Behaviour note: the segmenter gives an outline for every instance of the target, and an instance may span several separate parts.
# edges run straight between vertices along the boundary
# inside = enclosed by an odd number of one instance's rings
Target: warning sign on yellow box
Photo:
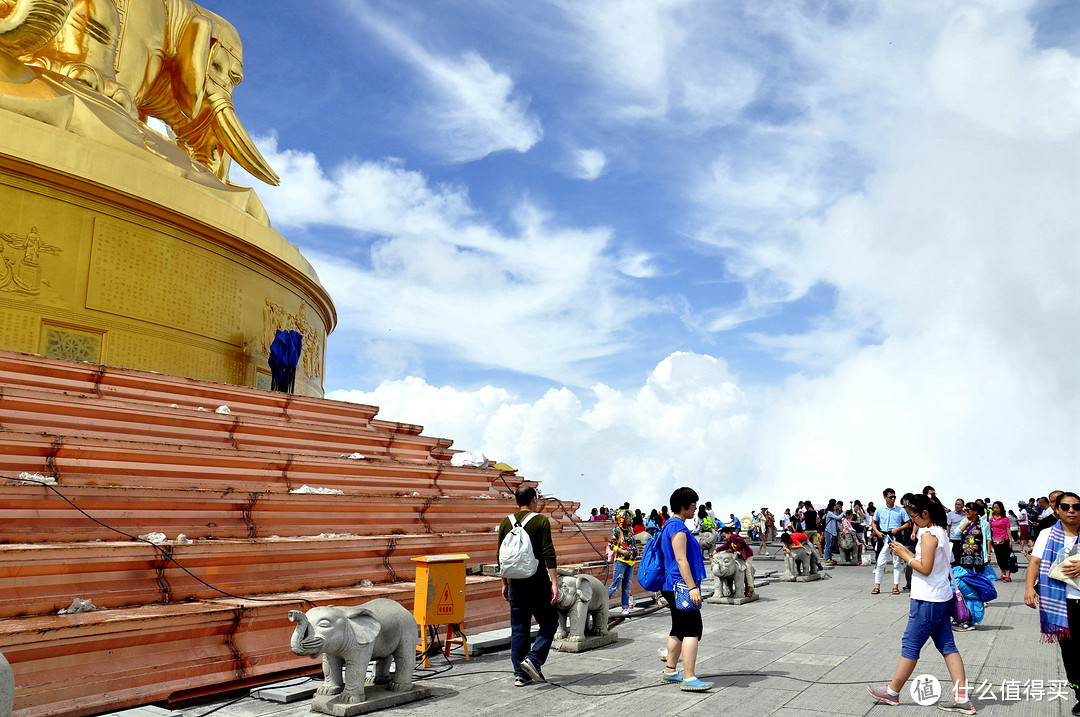
[[[414,603],[414,614],[418,623],[423,626],[461,623],[464,618],[465,561],[470,557],[466,554],[422,556],[411,559],[417,562]]]

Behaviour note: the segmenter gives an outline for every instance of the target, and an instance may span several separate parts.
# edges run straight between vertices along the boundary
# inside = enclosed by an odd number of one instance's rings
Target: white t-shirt
[[[915,537],[917,545],[915,552],[915,560],[922,560],[922,537],[925,532],[934,536],[938,541],[933,568],[930,575],[926,576],[915,570],[912,571],[911,592],[911,598],[931,602],[945,602],[952,598],[953,592],[949,576],[951,572],[949,540],[944,528],[931,525],[918,530]]]
[[[1047,560],[1052,564],[1055,556],[1044,556],[1052,529],[1048,528],[1040,532],[1032,552],[1032,556]],[[1066,597],[1069,599],[1080,599],[1080,591],[1066,583]],[[1077,541],[1077,537],[1073,536],[1063,535],[1064,542],[1063,548],[1070,551]]]
[[[1040,513],[1039,517],[1040,521],[1053,515],[1054,515],[1054,511],[1053,507],[1048,507]]]

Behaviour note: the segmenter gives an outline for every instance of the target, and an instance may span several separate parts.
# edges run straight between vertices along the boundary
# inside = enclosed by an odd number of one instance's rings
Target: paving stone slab
[[[150,705],[147,705],[110,713],[101,717],[184,717],[181,713],[177,711]]]
[[[619,642],[587,653],[551,653],[543,671],[555,685],[514,688],[508,653],[504,651],[478,655],[469,663],[459,655],[433,660],[431,671],[417,671],[418,682],[438,693],[427,701],[393,708],[393,717],[426,717],[437,713],[521,717],[567,713],[580,717],[604,717],[629,711],[660,717],[720,711],[757,717],[817,717],[828,714],[904,717],[925,717],[938,711],[911,703],[906,696],[898,708],[876,707],[864,690],[867,683],[887,682],[895,668],[910,603],[907,595],[868,595],[874,578],[871,569],[844,568],[813,584],[775,583],[757,601],[737,607],[704,605],[702,615],[705,629],[699,651],[698,674],[717,683],[711,694],[680,693],[677,686],[658,683],[661,664],[657,650],[666,645],[669,621],[666,610],[620,623]],[[985,625],[975,632],[954,634],[971,681],[989,680],[1000,687],[1001,680],[1065,679],[1058,648],[1038,643],[1038,615],[1009,591],[999,589],[1000,599],[988,605]],[[980,715],[992,717],[1065,717],[1071,711],[1072,701],[1037,701],[977,704]],[[224,699],[215,717],[310,717],[310,709],[306,703],[287,705],[247,700],[226,707]],[[928,642],[915,673],[949,678],[942,658]],[[183,717],[197,717],[216,705],[200,705],[182,710]],[[472,648],[479,636],[469,636]]]
[[[313,697],[318,688],[323,684],[323,680],[306,680],[299,682],[292,680],[273,684],[254,689],[250,693],[253,698],[274,702],[286,704],[295,702]]]

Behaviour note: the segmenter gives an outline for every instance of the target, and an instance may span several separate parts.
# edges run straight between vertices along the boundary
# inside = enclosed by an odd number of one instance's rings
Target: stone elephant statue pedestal
[[[322,659],[324,682],[312,700],[311,711],[342,717],[349,717],[419,700],[431,696],[429,689],[415,686],[413,681],[418,633],[418,626],[411,612],[394,600],[379,598],[357,606],[340,607],[331,605],[312,608],[305,613],[295,610],[289,612],[289,620],[297,623],[291,642],[293,653]],[[368,665],[374,659],[375,666],[371,680],[365,680]],[[393,677],[390,672],[391,661],[394,666]]]
[[[835,558],[837,565],[856,566],[862,564],[863,552],[863,546],[858,543],[854,534],[850,533],[841,533],[838,537],[838,548]]]
[[[588,574],[558,575],[558,596],[556,604],[559,626],[554,637],[556,650],[563,652],[582,652],[611,644],[618,639],[617,633],[608,631],[609,611],[609,600],[606,587],[596,578]]]
[[[752,565],[748,567],[744,559],[736,554],[728,551],[722,551],[713,555],[711,565],[717,584],[715,593],[705,601],[712,604],[720,604],[739,605],[757,600],[760,596],[754,589],[754,573]]]
[[[780,577],[780,581],[793,582],[807,582],[821,579],[820,570],[820,562],[816,550],[811,546],[801,546],[792,550],[784,557],[786,568],[785,573]]]

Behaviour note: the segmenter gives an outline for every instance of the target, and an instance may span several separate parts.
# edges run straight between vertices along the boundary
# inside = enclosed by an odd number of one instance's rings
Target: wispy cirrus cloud
[[[633,273],[620,271],[609,228],[563,226],[556,216],[523,199],[505,219],[511,230],[500,229],[472,206],[466,189],[453,185],[431,185],[426,177],[395,160],[344,163],[328,174],[310,153],[278,150],[273,137],[258,139],[264,155],[281,174],[281,187],[261,189],[266,207],[282,228],[337,227],[354,233],[356,243],[346,251],[332,251],[328,245],[304,249],[337,304],[340,322],[335,341],[377,342],[368,346],[374,360],[388,352],[388,345],[400,344],[404,353],[418,346],[468,364],[518,372],[580,385],[593,381],[583,363],[628,349],[631,323],[662,308],[659,303],[641,298],[629,282]]]
[[[425,148],[450,162],[468,162],[480,159],[494,152],[510,150],[526,153],[543,137],[541,120],[529,111],[529,99],[517,91],[511,75],[497,70],[475,50],[465,50],[456,56],[443,55],[430,50],[399,27],[382,17],[364,2],[352,6],[354,16],[415,70],[420,83],[426,90],[426,100],[414,107],[415,117],[422,125],[427,135],[417,134]]]

